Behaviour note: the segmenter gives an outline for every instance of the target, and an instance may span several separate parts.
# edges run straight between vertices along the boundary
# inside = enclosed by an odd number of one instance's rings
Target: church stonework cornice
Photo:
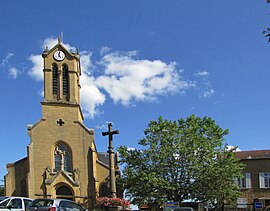
[[[75,177],[76,172],[70,173],[64,170],[61,170],[56,173],[54,172],[46,172],[47,177],[44,182],[48,186],[50,186],[54,184],[55,181],[56,183],[57,178],[61,177],[61,176],[65,178],[66,182],[67,183],[68,183],[74,187],[79,187],[80,185],[80,181],[78,180],[74,180],[73,177]],[[48,171],[47,168],[46,171]]]
[[[66,49],[66,48],[62,43],[58,43],[58,44],[53,47],[54,48],[48,49],[48,47],[46,47],[42,54],[43,59],[44,58],[47,58],[49,54],[50,55],[53,51],[54,52],[57,50],[61,50],[68,54],[69,56],[74,58],[78,60],[80,59],[79,51],[77,50],[76,52],[72,52]]]

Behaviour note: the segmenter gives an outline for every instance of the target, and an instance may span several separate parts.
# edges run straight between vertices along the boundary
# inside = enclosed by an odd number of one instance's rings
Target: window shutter
[[[245,175],[246,179],[245,177],[246,181],[246,185],[245,183],[246,188],[251,188],[251,173],[246,173]]]
[[[261,172],[259,174],[259,186],[260,188],[264,188],[265,187],[264,180],[264,174],[265,173]]]

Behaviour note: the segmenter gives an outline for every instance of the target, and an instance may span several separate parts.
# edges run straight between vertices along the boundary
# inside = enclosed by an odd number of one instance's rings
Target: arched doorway
[[[74,200],[74,194],[71,188],[66,185],[61,185],[57,187],[56,192],[56,198],[66,199],[73,200]]]

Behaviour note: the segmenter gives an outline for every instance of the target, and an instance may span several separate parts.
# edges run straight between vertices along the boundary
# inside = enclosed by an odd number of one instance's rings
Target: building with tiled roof
[[[240,160],[247,159],[262,159],[264,158],[269,159],[270,157],[270,149],[266,150],[257,150],[243,151],[239,151],[235,153],[237,158],[242,159]]]
[[[243,178],[236,178],[235,181],[239,186],[241,190],[241,195],[238,201],[238,208],[244,208],[247,210],[252,210],[255,208],[254,205],[262,204],[264,210],[270,210],[270,149],[266,150],[260,150],[240,151],[235,153],[236,157],[240,159],[240,160],[245,166],[243,170]]]

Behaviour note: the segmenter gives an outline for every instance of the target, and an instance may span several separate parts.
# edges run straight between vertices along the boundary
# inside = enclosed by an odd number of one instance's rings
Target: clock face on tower
[[[54,58],[58,61],[62,61],[65,57],[65,56],[64,52],[63,52],[59,50],[54,53]]]

